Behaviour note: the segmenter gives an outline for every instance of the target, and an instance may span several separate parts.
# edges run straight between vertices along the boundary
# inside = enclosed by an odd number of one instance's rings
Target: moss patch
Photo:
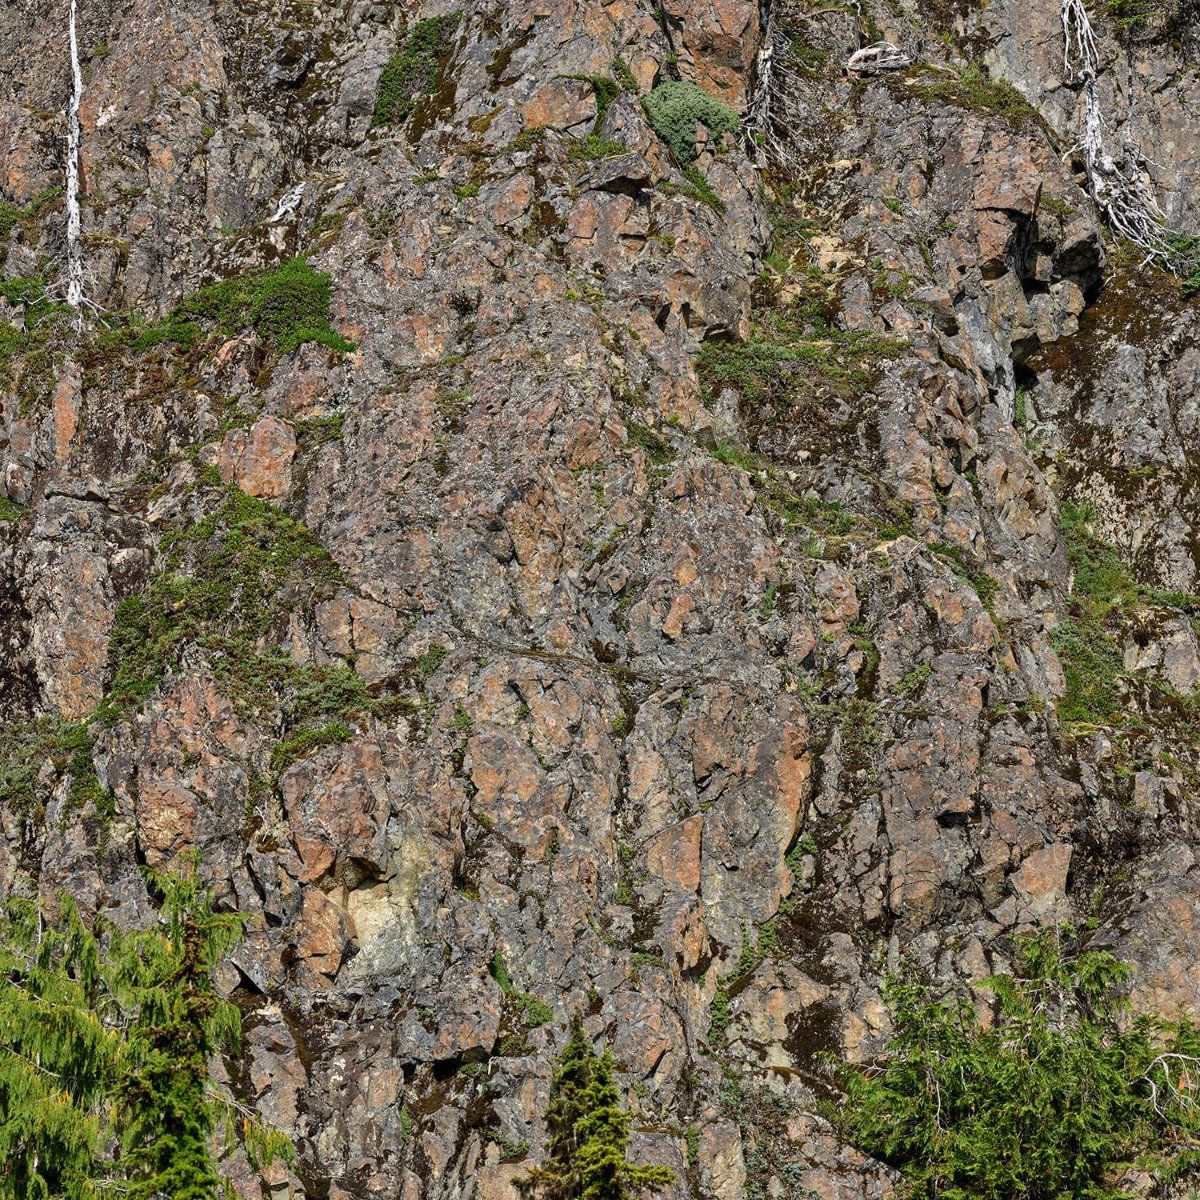
[[[417,100],[438,90],[441,84],[443,68],[452,50],[461,15],[454,14],[417,21],[409,30],[381,76],[371,123],[373,128],[402,124],[411,114]]]
[[[63,188],[56,186],[44,190],[38,193],[25,205],[19,206],[0,199],[0,239],[6,239],[17,225],[35,220],[52,200],[62,194]]]
[[[5,809],[40,819],[43,814],[43,803],[49,789],[44,787],[43,772],[48,764],[53,768],[55,781],[69,775],[68,808],[73,811],[88,810],[103,820],[110,819],[113,809],[113,798],[100,784],[92,759],[92,743],[87,724],[83,722],[66,722],[56,717],[46,717],[32,721],[11,723],[0,730],[0,803]]]
[[[224,280],[207,286],[190,295],[159,321],[141,324],[135,320],[102,336],[99,345],[101,349],[125,348],[139,353],[160,345],[174,344],[188,350],[213,331],[228,338],[252,330],[283,355],[310,341],[340,353],[352,351],[355,346],[331,327],[332,277],[311,267],[303,257],[294,258],[275,268]]]
[[[1092,510],[1087,506],[1063,505],[1062,530],[1074,576],[1068,615],[1051,639],[1064,669],[1066,689],[1057,711],[1062,719],[1073,724],[1119,723],[1124,719],[1126,685],[1129,677],[1124,668],[1120,637],[1127,616],[1135,607],[1192,608],[1200,604],[1198,597],[1147,586],[1138,581],[1118,551],[1091,533]]]
[[[284,625],[291,609],[330,595],[342,579],[339,569],[304,526],[273,506],[230,488],[214,514],[164,540],[165,565],[143,592],[128,597],[118,606],[110,641],[110,659],[114,665],[113,683],[102,710],[109,719],[140,703],[156,689],[187,643],[208,641],[211,649],[229,662],[229,670],[243,670],[254,660],[257,644]]]
[[[935,77],[921,84],[919,91],[924,98],[983,113],[994,113],[1019,126],[1026,125],[1040,119],[1037,111],[1011,84],[991,78],[978,60],[974,60],[954,76],[949,78]]]

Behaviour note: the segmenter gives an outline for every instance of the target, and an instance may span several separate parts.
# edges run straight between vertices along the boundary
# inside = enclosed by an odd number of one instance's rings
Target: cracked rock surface
[[[246,1013],[246,1054],[213,1071],[298,1144],[295,1170],[261,1178],[241,1156],[225,1165],[245,1198],[516,1200],[513,1180],[542,1158],[550,1078],[572,1014],[612,1047],[632,1125],[631,1156],[677,1172],[670,1200],[891,1196],[893,1174],[843,1143],[816,1110],[829,1085],[823,1056],[865,1062],[888,1034],[882,979],[903,961],[950,987],[1005,968],[1013,934],[1069,918],[1137,966],[1132,1000],[1143,1011],[1180,1016],[1200,1004],[1197,689],[1200,685],[1200,301],[1114,244],[1092,210],[1075,145],[1081,96],[1064,78],[1055,0],[809,6],[796,0],[541,0],[386,3],[369,0],[80,0],[84,219],[89,290],[112,326],[144,329],[203,286],[303,257],[331,281],[331,323],[353,350],[308,341],[284,353],[261,328],[208,328],[192,343],[47,333],[0,360],[0,775],[0,894],[75,893],[86,910],[135,925],[151,911],[139,866],[172,867],[193,847],[220,902],[249,915],[248,935],[220,979]],[[50,0],[12,0],[0,13],[0,277],[53,277],[64,255],[63,112],[69,85],[64,12]],[[1095,11],[1114,135],[1146,147],[1163,209],[1178,228],[1194,228],[1200,202],[1200,48],[1191,24],[1119,29]],[[797,62],[787,169],[697,126],[697,158],[686,174],[651,127],[638,97],[668,78],[695,82],[739,112],[751,102],[766,19],[786,27]],[[417,20],[455,15],[435,81],[392,126],[373,121],[380,75]],[[160,662],[127,690],[128,628],[158,603]],[[882,38],[915,58],[907,70],[850,80],[841,67],[856,49]],[[1099,614],[1086,606],[1087,563],[1100,557],[1124,570],[1123,602]],[[29,752],[36,732],[87,721],[91,759]],[[0,292],[0,330],[33,327],[30,300]],[[106,803],[73,803],[89,768]]]

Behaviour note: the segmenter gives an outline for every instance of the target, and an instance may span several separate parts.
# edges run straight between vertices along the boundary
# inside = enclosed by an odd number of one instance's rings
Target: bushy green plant
[[[304,258],[296,257],[275,268],[226,280],[204,287],[180,303],[175,312],[176,319],[194,318],[214,324],[222,333],[231,334],[251,328],[285,354],[306,342],[315,342],[340,352],[352,350],[354,345],[336,332],[330,324],[331,278],[327,273],[314,270]]]
[[[1175,1178],[1194,1165],[1200,1121],[1193,1090],[1200,1081],[1200,1039],[1192,1025],[1167,1025],[1131,1015],[1120,988],[1132,969],[1106,951],[1063,952],[1062,945],[1074,933],[1045,930],[1016,944],[1017,975],[998,975],[985,982],[996,1002],[995,1022],[985,1028],[966,996],[935,997],[923,985],[891,979],[885,993],[896,1030],[881,1062],[865,1068],[844,1071],[845,1101],[836,1117],[844,1133],[866,1152],[901,1170],[909,1196],[943,1200],[1121,1200],[1120,1172],[1134,1163],[1164,1179]]]
[[[643,99],[643,106],[652,127],[671,149],[677,161],[682,165],[690,164],[697,156],[695,144],[695,126],[698,121],[706,126],[715,139],[720,139],[726,133],[736,133],[739,124],[737,113],[693,83],[671,81],[659,85]]]
[[[578,1017],[572,1021],[571,1034],[553,1079],[547,1119],[549,1148],[545,1162],[514,1182],[525,1200],[632,1200],[646,1192],[657,1193],[674,1184],[675,1175],[667,1166],[642,1166],[631,1163],[627,1157],[630,1116],[621,1106],[610,1052],[596,1055]]]
[[[212,283],[186,297],[162,319],[144,324],[134,323],[111,330],[100,338],[101,349],[126,348],[138,353],[160,345],[174,344],[188,350],[212,330],[229,337],[251,329],[283,355],[310,341],[341,353],[352,351],[355,345],[334,330],[331,323],[332,282],[328,273],[316,271],[303,257],[296,257],[273,268]]]
[[[454,14],[416,21],[386,66],[380,79],[372,121],[372,128],[403,123],[411,113],[417,99],[436,91],[440,84],[442,66],[452,47],[461,16]]]
[[[102,939],[85,925],[71,899],[62,895],[51,912],[32,901],[10,900],[0,915],[0,1194],[12,1200],[90,1200],[107,1189],[143,1200],[213,1200],[223,1188],[213,1149],[219,1132],[222,1151],[231,1145],[234,1109],[212,1090],[207,1073],[211,1056],[236,1048],[241,1024],[237,1008],[216,993],[212,973],[242,934],[241,917],[214,912],[192,866],[186,875],[150,876],[163,901],[159,924],[151,929],[128,934],[111,928]],[[279,1133],[241,1115],[236,1123],[253,1163],[292,1157],[291,1143]]]

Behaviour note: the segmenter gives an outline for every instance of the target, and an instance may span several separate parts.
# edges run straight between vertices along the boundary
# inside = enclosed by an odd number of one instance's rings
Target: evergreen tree
[[[1132,969],[1104,950],[1064,954],[1058,931],[1050,930],[1016,942],[1017,976],[995,976],[986,982],[998,1002],[994,1021],[985,1028],[967,997],[933,998],[923,986],[892,979],[886,991],[896,1029],[885,1060],[870,1067],[846,1069],[844,1104],[832,1115],[852,1141],[902,1171],[906,1196],[919,1200],[1127,1200],[1120,1178],[1133,1164],[1166,1183],[1195,1168],[1200,1160],[1200,1036],[1192,1025],[1157,1022],[1131,1014],[1121,987]]]
[[[674,1173],[665,1166],[637,1166],[626,1157],[630,1116],[620,1105],[620,1094],[615,1082],[611,1052],[596,1056],[580,1019],[576,1017],[552,1084],[547,1120],[549,1135],[548,1153],[545,1163],[515,1183],[525,1200],[626,1200],[644,1191],[657,1193],[674,1182]]]
[[[90,1182],[98,1176],[102,1126],[99,1114],[117,1079],[121,1057],[120,1041],[103,1018],[115,1010],[105,989],[97,940],[85,927],[74,904],[64,898],[56,920],[48,924],[40,907],[29,901],[10,901],[0,916],[0,1195],[15,1200],[39,1200],[53,1196],[72,1200],[91,1195]]]
[[[168,1196],[175,1200],[208,1200],[219,1192],[220,1179],[210,1148],[215,1133],[223,1124],[230,1132],[235,1114],[228,1103],[208,1089],[208,1060],[214,1054],[239,1050],[241,1017],[236,1007],[216,993],[212,972],[242,936],[244,921],[240,914],[213,912],[208,892],[200,886],[193,867],[186,876],[150,876],[163,901],[159,928],[124,937],[113,965],[114,986],[126,1011],[137,1014],[128,1030],[128,1068],[117,1090],[116,1116],[121,1152],[116,1166],[126,1182],[125,1194],[137,1200]],[[251,1161],[289,1156],[288,1140],[252,1121],[242,1123]]]
[[[243,932],[241,916],[213,912],[208,892],[199,885],[193,864],[185,876],[150,876],[162,899],[160,922],[150,930],[126,933],[110,928],[102,938],[87,929],[70,898],[61,897],[53,920],[33,901],[11,901],[0,919],[0,1200],[90,1200],[109,1188],[139,1200],[215,1200],[223,1186],[212,1151],[220,1131],[230,1146],[239,1108],[210,1091],[207,1063],[212,1055],[237,1049],[240,1031],[239,1010],[216,993],[212,972]],[[292,1157],[290,1141],[245,1114],[240,1133],[253,1162]]]

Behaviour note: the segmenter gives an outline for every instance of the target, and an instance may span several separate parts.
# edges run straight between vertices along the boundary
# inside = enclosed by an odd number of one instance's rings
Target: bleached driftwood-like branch
[[[913,64],[913,57],[889,42],[880,42],[857,50],[848,60],[846,68],[849,73],[858,75],[877,74],[886,71],[904,69]]]
[[[742,121],[747,151],[758,163],[769,163],[787,169],[800,167],[804,139],[801,100],[803,94],[804,68],[796,59],[790,39],[781,32],[773,9],[768,16],[756,64],[754,89]]]

